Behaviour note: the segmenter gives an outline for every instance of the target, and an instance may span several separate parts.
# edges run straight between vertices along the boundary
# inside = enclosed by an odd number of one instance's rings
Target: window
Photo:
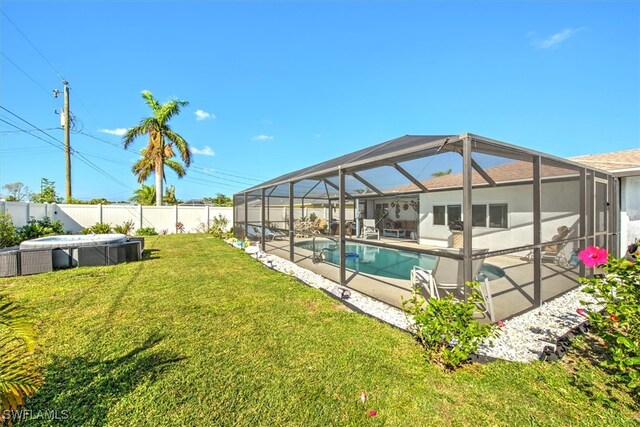
[[[487,227],[487,205],[472,205],[472,227]]]
[[[508,228],[508,204],[504,203],[500,204],[473,204],[472,211],[471,226],[476,227],[503,228]],[[462,214],[461,205],[433,205],[433,225],[449,225],[454,221],[462,220]]]
[[[455,221],[461,220],[461,205],[433,205],[433,225],[448,225]]]
[[[433,224],[436,225],[446,225],[445,210],[445,206],[433,206]]]
[[[508,228],[508,204],[489,204],[489,228]]]
[[[448,225],[455,221],[459,221],[462,219],[462,215],[461,206],[459,205],[447,205],[447,225]]]

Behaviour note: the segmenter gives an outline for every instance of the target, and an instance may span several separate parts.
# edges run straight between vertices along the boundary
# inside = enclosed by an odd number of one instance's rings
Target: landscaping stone
[[[576,311],[580,308],[586,308],[580,301],[595,303],[591,295],[582,293],[582,286],[545,303],[540,307],[502,322],[500,336],[484,343],[479,348],[479,355],[485,358],[524,362],[539,361],[545,350],[555,349],[557,341],[586,321],[585,317]],[[270,268],[295,277],[309,286],[327,291],[339,298],[343,297],[345,288],[290,261],[263,252],[256,247],[257,250],[250,250],[252,256]],[[408,329],[411,323],[403,311],[362,294],[349,288],[350,294],[346,300],[348,304],[369,315],[404,330]],[[594,305],[593,309],[600,309]]]

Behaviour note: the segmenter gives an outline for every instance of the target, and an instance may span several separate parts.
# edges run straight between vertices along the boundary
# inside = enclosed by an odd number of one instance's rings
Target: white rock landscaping
[[[596,303],[591,296],[582,292],[582,286],[545,303],[540,307],[502,322],[500,336],[482,344],[479,349],[479,356],[512,361],[527,362],[538,360],[545,346],[554,345],[559,338],[585,321],[585,317],[576,312],[585,305],[580,302]],[[327,291],[340,299],[344,298],[346,303],[369,315],[406,331],[412,323],[403,311],[331,281],[292,262],[264,252],[255,246],[249,246],[245,251],[270,268],[295,277],[309,286]],[[233,240],[226,241],[233,245]]]

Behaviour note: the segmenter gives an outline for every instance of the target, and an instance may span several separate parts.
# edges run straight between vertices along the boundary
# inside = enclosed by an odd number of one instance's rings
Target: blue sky
[[[446,134],[473,133],[563,157],[640,147],[640,7],[638,1],[506,2],[239,2],[21,2],[4,0],[0,5],[0,65],[0,187],[18,180],[39,191],[41,177],[55,181],[58,192],[64,194],[64,155],[59,146],[64,137],[55,110],[61,111],[63,97],[53,98],[51,89],[62,89],[62,77],[69,81],[72,113],[77,119],[77,128],[70,138],[73,149],[73,195],[77,198],[128,199],[139,185],[129,169],[138,156],[121,148],[118,130],[133,126],[150,113],[139,93],[148,89],[162,102],[174,97],[191,102],[171,124],[194,148],[194,163],[183,180],[168,172],[167,183],[176,187],[177,197],[184,200],[222,193],[229,195],[271,177],[406,134]],[[132,146],[136,152],[147,144],[142,138]],[[18,132],[16,126],[34,133]]]

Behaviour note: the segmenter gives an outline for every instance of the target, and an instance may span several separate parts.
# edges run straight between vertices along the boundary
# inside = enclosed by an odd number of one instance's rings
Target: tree
[[[13,410],[24,404],[24,398],[32,395],[43,383],[43,378],[38,369],[33,357],[35,340],[35,335],[33,327],[24,310],[15,303],[0,295],[0,410],[0,421],[3,425]]]
[[[181,201],[176,198],[175,193],[175,188],[172,184],[165,189],[165,194],[163,198],[163,202],[169,205],[177,205],[181,203]]]
[[[155,173],[155,193],[156,205],[161,206],[162,201],[164,174],[164,165],[169,166],[181,179],[186,173],[185,168],[191,164],[191,156],[188,144],[182,137],[171,129],[168,123],[173,116],[179,114],[180,108],[188,105],[187,101],[173,99],[161,105],[149,91],[143,91],[142,96],[147,104],[151,109],[154,115],[142,119],[138,125],[128,129],[123,138],[123,142],[125,150],[139,136],[148,135],[148,142],[147,147],[141,150],[142,158],[133,165],[132,171],[138,178],[138,182],[142,184],[147,179],[151,173]],[[174,146],[179,153],[184,166],[171,158],[175,156]]]
[[[36,193],[31,195],[31,201],[38,203],[62,203],[63,199],[56,194],[55,187],[55,182],[49,180],[45,178],[42,178],[41,183],[41,193]]]
[[[452,169],[450,167],[448,170],[442,171],[438,171],[431,174],[432,177],[435,178],[448,175],[452,173]]]
[[[130,198],[130,202],[131,201],[137,204],[144,205],[153,205],[156,198],[156,192],[154,187],[143,184],[141,188],[134,191],[134,196]]]
[[[233,205],[233,200],[229,197],[228,197],[221,193],[216,193],[216,196],[212,198],[210,197],[205,197],[203,200],[206,202],[212,203],[214,206],[227,207],[228,207]]]
[[[8,196],[6,198],[7,201],[22,201],[26,199],[30,198],[31,194],[32,194],[30,190],[27,186],[20,182],[14,182],[16,183],[11,183],[4,185],[4,189],[8,192]]]

